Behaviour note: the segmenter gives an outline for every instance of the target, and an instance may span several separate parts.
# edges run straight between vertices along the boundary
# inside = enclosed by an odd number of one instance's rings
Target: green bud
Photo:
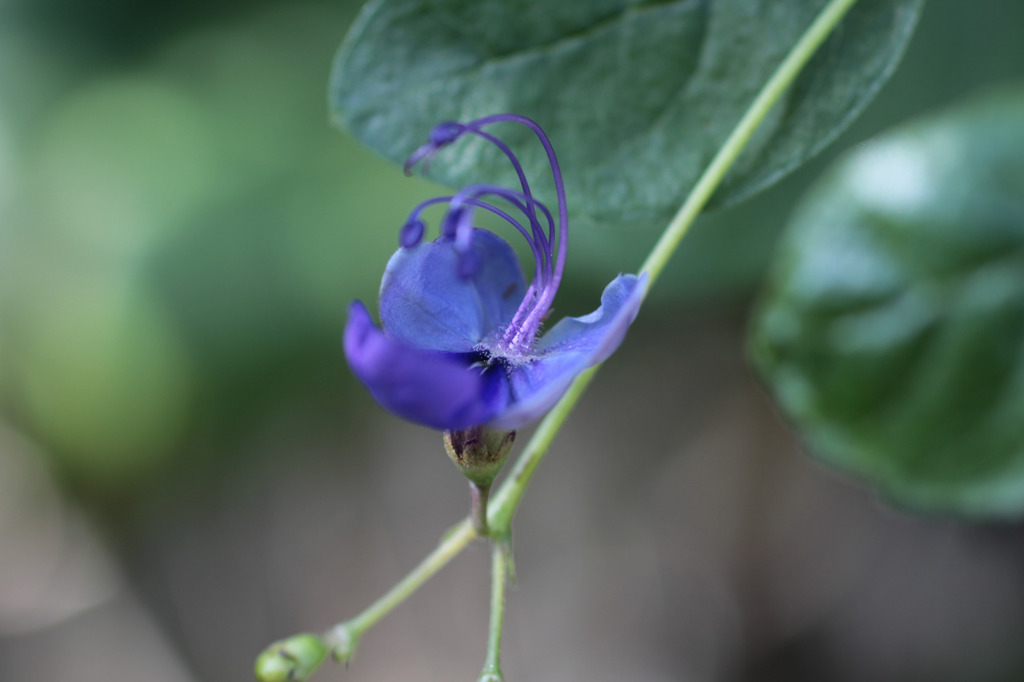
[[[258,656],[255,666],[256,678],[261,682],[304,682],[317,670],[327,656],[328,648],[320,638],[311,634],[299,634],[274,643]]]
[[[515,431],[498,431],[479,426],[459,431],[445,431],[443,435],[445,447],[450,458],[469,480],[482,488],[489,488],[494,479],[506,461],[515,437]]]
[[[490,535],[487,519],[487,507],[490,489],[494,479],[506,461],[515,437],[515,432],[498,431],[482,427],[473,427],[468,429],[457,431],[445,431],[443,436],[445,447],[451,460],[470,481],[471,499],[471,509],[470,516],[475,532],[482,538]]]

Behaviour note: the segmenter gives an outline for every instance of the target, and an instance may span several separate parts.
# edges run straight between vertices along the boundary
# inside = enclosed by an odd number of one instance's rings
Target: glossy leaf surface
[[[468,120],[498,112],[516,112],[538,120],[555,142],[565,174],[574,219],[613,225],[647,224],[666,220],[676,209],[765,82],[827,2],[823,0],[678,0],[666,2],[615,0],[564,3],[497,0],[376,0],[368,5],[347,38],[336,60],[330,94],[334,116],[365,143],[395,161],[402,161],[440,120]],[[893,70],[916,24],[922,0],[863,0],[856,5],[761,128],[714,201],[732,202],[767,186],[820,150],[856,117]],[[467,144],[440,156],[430,170],[436,180],[458,187],[484,178],[512,180],[505,160],[486,146]],[[529,174],[542,172],[546,165],[540,148],[527,143],[527,134],[511,129]]]
[[[1021,516],[1024,512],[1024,153],[1024,89],[995,94],[930,120],[903,129],[870,143],[831,170],[802,205],[784,238],[752,337],[753,357],[786,412],[825,460],[866,478],[900,504],[976,516]]]

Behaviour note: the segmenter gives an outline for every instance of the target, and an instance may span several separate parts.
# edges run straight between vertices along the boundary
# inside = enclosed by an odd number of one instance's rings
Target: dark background
[[[332,56],[358,3],[0,0],[0,680],[198,682],[249,680],[254,656],[273,639],[351,617],[402,576],[467,509],[466,485],[445,459],[438,435],[385,414],[350,376],[339,348],[345,308],[353,297],[371,301],[408,208],[437,189],[403,174],[328,125],[325,89]],[[906,515],[807,459],[744,362],[743,329],[774,240],[800,192],[825,167],[823,158],[748,204],[703,218],[623,346],[582,401],[541,468],[516,521],[518,584],[510,595],[504,659],[507,679],[722,682],[906,680],[976,682],[1024,680],[1024,528]],[[931,0],[901,70],[828,156],[896,123],[1024,74],[1024,4]],[[320,680],[473,680],[481,666],[486,637],[488,552],[475,546],[366,636],[350,669],[327,665]],[[573,251],[558,313],[581,314],[595,307],[608,269],[631,270],[639,263],[608,263],[585,246]]]

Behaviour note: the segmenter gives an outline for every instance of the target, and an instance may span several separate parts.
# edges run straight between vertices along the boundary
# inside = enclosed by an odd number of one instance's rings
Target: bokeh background
[[[466,485],[444,457],[438,435],[384,414],[348,373],[339,347],[345,307],[353,297],[371,301],[408,208],[437,189],[382,161],[328,124],[325,89],[332,56],[358,7],[357,2],[0,0],[0,680],[198,682],[250,680],[253,658],[270,640],[351,617],[403,575],[467,509]],[[931,0],[902,68],[863,117],[826,156],[748,204],[703,217],[621,349],[586,396],[545,461],[516,520],[518,583],[510,597],[505,653],[508,680],[683,682],[913,681],[992,682],[1024,680],[1024,527],[911,516],[885,506],[863,487],[816,466],[775,411],[744,361],[743,330],[772,246],[796,198],[835,152],[886,127],[1024,74],[1024,5],[998,0]],[[349,669],[328,665],[318,680],[475,680],[486,638],[488,553],[475,546],[368,635]],[[557,303],[560,314],[587,313],[614,272],[635,269],[654,233],[574,235],[568,282]]]

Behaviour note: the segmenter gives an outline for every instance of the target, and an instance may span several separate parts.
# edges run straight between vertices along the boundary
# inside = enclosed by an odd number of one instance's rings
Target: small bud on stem
[[[320,638],[312,634],[299,634],[272,644],[257,658],[255,669],[257,679],[261,682],[301,682],[307,680],[322,663],[327,656],[328,648]]]
[[[490,489],[494,479],[506,461],[515,437],[515,431],[498,431],[479,426],[457,431],[445,431],[443,436],[446,450],[450,458],[470,482],[471,494],[471,518],[474,529],[478,535],[486,537],[489,533],[487,522],[487,503]]]

